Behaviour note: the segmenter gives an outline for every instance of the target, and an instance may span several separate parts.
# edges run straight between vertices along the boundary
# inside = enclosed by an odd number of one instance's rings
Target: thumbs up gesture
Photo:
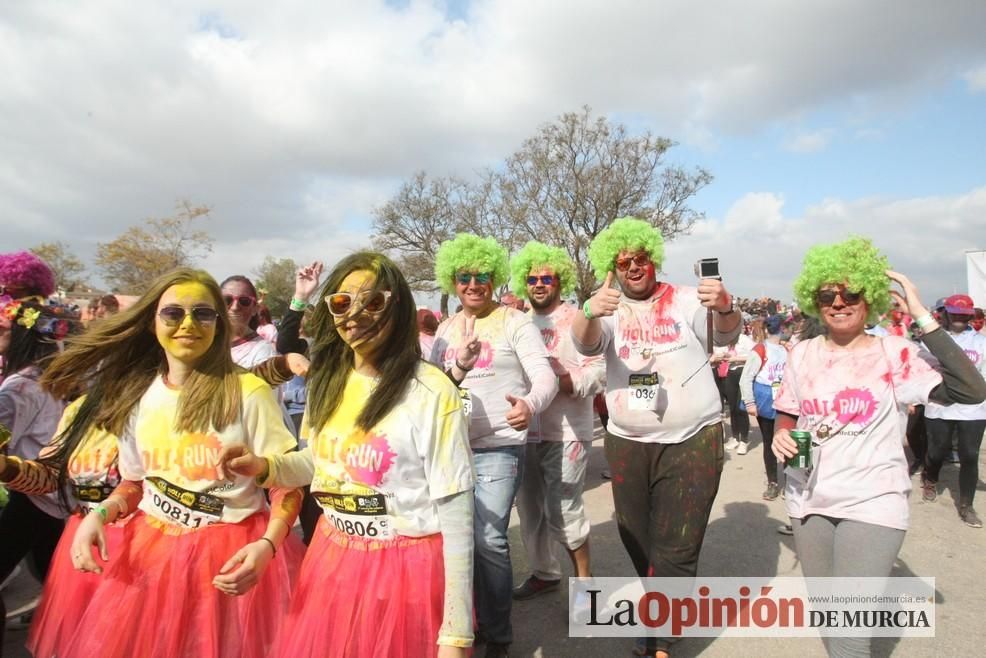
[[[514,429],[519,431],[527,429],[531,418],[533,414],[531,409],[523,399],[508,394],[504,397],[512,406],[505,417],[508,424]]]
[[[612,287],[613,279],[614,275],[613,271],[609,271],[601,288],[597,290],[589,300],[589,311],[593,318],[608,316],[613,315],[617,309],[621,295],[620,291]]]
[[[475,316],[466,317],[465,314],[461,314],[459,319],[463,324],[463,331],[462,336],[456,349],[456,360],[455,365],[464,372],[470,371],[474,366],[480,356],[481,348],[481,344],[478,338],[475,334]]]

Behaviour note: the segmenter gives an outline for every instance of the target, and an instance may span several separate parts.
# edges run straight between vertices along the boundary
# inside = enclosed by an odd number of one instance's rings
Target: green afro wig
[[[560,281],[560,291],[562,295],[569,295],[575,288],[575,272],[573,262],[564,249],[557,247],[552,247],[536,241],[530,241],[512,258],[510,266],[510,288],[519,297],[527,298],[527,278],[531,271],[546,268],[551,270]]]
[[[481,238],[472,234],[460,233],[454,239],[443,242],[438,249],[435,260],[435,274],[436,282],[442,291],[451,294],[455,292],[454,276],[458,271],[488,272],[492,275],[491,282],[494,289],[508,281],[509,271],[507,250],[501,246],[492,238]]]
[[[826,284],[844,284],[852,292],[863,292],[863,297],[868,307],[868,322],[875,322],[880,316],[888,311],[891,305],[890,280],[884,272],[891,268],[888,259],[877,250],[869,239],[858,236],[852,236],[843,242],[813,246],[805,255],[802,271],[794,284],[795,298],[801,310],[817,318],[820,314],[815,297],[817,290]]]
[[[663,238],[659,230],[647,222],[633,217],[623,217],[615,220],[595,237],[589,247],[588,256],[598,280],[604,279],[607,273],[615,269],[615,260],[621,251],[636,251],[641,249],[647,252],[655,266],[659,271],[663,263]]]

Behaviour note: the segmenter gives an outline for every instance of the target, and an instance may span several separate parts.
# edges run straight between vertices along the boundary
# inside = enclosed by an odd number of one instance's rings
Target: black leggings
[[[721,379],[721,389],[726,399],[730,416],[730,425],[733,437],[743,441],[747,440],[750,428],[749,416],[745,408],[740,409],[740,389],[739,384],[742,373],[742,367],[730,369],[726,377]]]
[[[763,443],[762,447],[763,453],[763,460],[768,483],[778,484],[778,466],[777,459],[772,450],[772,441],[775,424],[775,419],[766,418],[758,415],[757,421],[762,437]]]
[[[47,574],[52,557],[64,527],[64,520],[50,516],[34,505],[26,495],[11,491],[9,495],[9,501],[0,514],[0,576],[0,582],[4,581],[27,555],[31,555],[43,582]],[[0,653],[2,653],[3,629],[7,611],[0,596]]]
[[[925,479],[937,483],[941,467],[951,451],[953,431],[957,436],[960,465],[959,481],[960,505],[972,505],[978,481],[978,468],[979,452],[986,424],[986,420],[951,420],[926,418],[925,423],[928,441],[925,474]]]

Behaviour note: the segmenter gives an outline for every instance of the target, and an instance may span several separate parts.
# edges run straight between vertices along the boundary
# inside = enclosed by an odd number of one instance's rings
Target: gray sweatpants
[[[866,523],[817,515],[811,515],[803,519],[791,519],[797,552],[805,577],[888,577],[904,539],[905,531]],[[855,637],[822,637],[829,656],[836,658],[870,657],[870,639]]]

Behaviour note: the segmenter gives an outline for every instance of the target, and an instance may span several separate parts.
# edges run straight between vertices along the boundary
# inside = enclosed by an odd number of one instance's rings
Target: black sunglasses
[[[247,296],[241,296],[223,295],[224,302],[228,309],[232,307],[235,300],[240,308],[250,308],[256,301],[253,297]]]
[[[532,286],[538,285],[539,280],[542,285],[552,285],[555,280],[555,275],[542,275],[538,276],[527,276],[527,285]]]
[[[166,306],[159,310],[158,315],[161,320],[166,326],[173,327],[182,324],[187,314],[190,315],[193,321],[198,324],[205,326],[209,326],[215,324],[219,313],[213,308],[201,306],[192,308],[188,310],[179,306]]]
[[[864,291],[853,292],[843,287],[835,289],[826,289],[818,290],[815,296],[818,306],[830,306],[834,303],[837,296],[841,298],[844,304],[848,306],[852,306],[857,304],[863,300]]]

